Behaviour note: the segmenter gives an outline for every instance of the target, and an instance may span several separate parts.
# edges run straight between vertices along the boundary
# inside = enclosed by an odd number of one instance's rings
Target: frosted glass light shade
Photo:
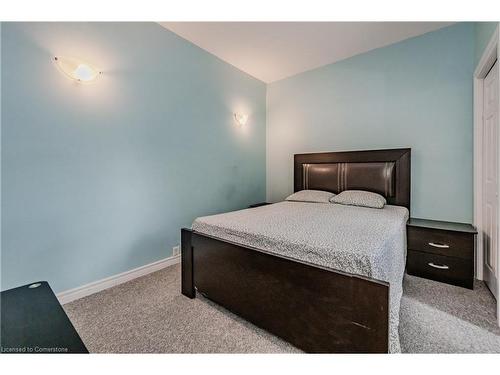
[[[55,57],[54,60],[61,71],[68,77],[73,80],[84,83],[88,83],[93,81],[97,79],[101,73],[101,72],[91,65],[78,59],[73,58],[61,57]]]
[[[239,126],[243,126],[247,123],[248,119],[248,115],[244,114],[235,113],[234,116],[235,120]]]

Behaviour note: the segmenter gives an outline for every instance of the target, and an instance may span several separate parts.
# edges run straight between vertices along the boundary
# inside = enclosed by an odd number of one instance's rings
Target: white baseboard
[[[98,292],[148,274],[159,270],[178,263],[180,262],[180,255],[176,255],[131,270],[115,275],[72,289],[62,292],[57,294],[57,298],[62,305],[71,302],[75,300]]]

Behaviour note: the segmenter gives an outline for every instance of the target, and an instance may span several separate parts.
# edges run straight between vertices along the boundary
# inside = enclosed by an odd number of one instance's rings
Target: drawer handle
[[[431,262],[429,263],[428,264],[428,265],[434,268],[446,270],[447,269],[449,269],[449,266],[445,265],[437,265]]]
[[[449,248],[449,245],[445,244],[436,243],[432,242],[427,243],[431,246],[438,248]]]

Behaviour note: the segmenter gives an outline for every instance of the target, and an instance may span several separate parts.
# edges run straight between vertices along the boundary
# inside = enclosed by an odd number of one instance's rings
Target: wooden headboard
[[[402,149],[373,150],[359,151],[334,152],[299,154],[294,155],[294,192],[305,189],[329,191],[337,194],[345,190],[364,190],[378,193],[384,196],[389,204],[410,207],[411,148]]]

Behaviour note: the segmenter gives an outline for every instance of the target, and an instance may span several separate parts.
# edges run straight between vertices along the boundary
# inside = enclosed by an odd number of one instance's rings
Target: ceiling
[[[267,83],[275,81],[374,49],[435,30],[453,24],[449,22],[160,22],[161,25],[205,50],[254,77]]]

